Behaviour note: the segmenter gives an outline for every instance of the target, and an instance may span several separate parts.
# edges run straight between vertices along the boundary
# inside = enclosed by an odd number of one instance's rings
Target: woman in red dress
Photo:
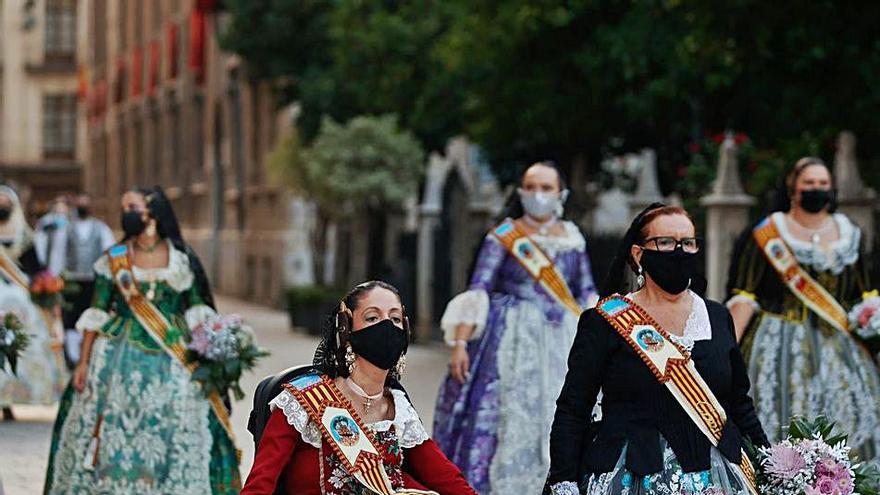
[[[284,486],[284,493],[302,495],[371,495],[375,493],[436,493],[444,495],[476,494],[455,465],[450,462],[431,439],[403,389],[392,387],[403,371],[410,329],[397,290],[386,283],[374,281],[358,285],[341,301],[337,314],[325,326],[323,339],[316,351],[313,370],[292,380],[270,403],[272,413],[260,440],[254,463],[241,495],[273,495],[277,486]]]

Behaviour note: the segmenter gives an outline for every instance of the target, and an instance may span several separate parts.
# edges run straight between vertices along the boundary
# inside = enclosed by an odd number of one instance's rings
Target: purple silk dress
[[[473,324],[476,328],[467,348],[470,359],[470,376],[462,386],[448,375],[440,388],[434,424],[434,438],[444,452],[462,471],[480,494],[540,493],[549,468],[549,435],[557,398],[564,382],[568,354],[576,332],[578,316],[563,307],[533,279],[490,233],[484,241],[467,291],[455,297],[448,306],[440,323],[450,341],[458,324]],[[565,222],[566,236],[530,236],[554,261],[578,302],[585,308],[595,304],[597,296],[583,235],[573,223]]]

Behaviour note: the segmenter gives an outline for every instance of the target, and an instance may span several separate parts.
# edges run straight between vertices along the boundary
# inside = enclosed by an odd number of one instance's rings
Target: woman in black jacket
[[[569,369],[557,407],[551,435],[551,466],[548,484],[553,494],[577,495],[579,488],[587,494],[745,494],[755,492],[749,460],[743,458],[744,437],[756,445],[768,444],[748,394],[749,382],[728,310],[717,302],[705,300],[690,289],[697,286],[700,243],[690,216],[682,208],[653,204],[637,216],[623,240],[604,289],[606,300],[582,315],[568,362]],[[637,274],[638,290],[623,297],[626,265]],[[602,421],[590,427],[590,411],[602,390]]]

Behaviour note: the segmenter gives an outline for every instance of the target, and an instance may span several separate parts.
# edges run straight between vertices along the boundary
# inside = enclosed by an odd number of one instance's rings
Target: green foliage
[[[412,133],[399,129],[395,115],[355,117],[345,124],[340,124],[327,117],[322,122],[321,131],[308,149],[299,150],[295,137],[282,141],[270,159],[273,170],[282,170],[302,194],[316,202],[323,213],[329,217],[339,217],[346,214],[345,205],[353,203],[375,206],[401,206],[405,200],[415,195],[423,173],[425,153]]]
[[[851,128],[860,139],[860,156],[876,156],[880,151],[880,131],[875,123],[880,97],[874,83],[880,67],[879,9],[850,2],[789,2],[682,0],[617,1],[579,0],[492,0],[481,2],[466,0],[391,2],[375,0],[232,0],[226,3],[232,19],[222,38],[224,46],[245,56],[256,75],[283,79],[282,98],[301,102],[303,112],[299,125],[304,142],[311,143],[326,115],[340,122],[361,114],[396,113],[429,149],[440,149],[448,136],[464,132],[485,148],[502,177],[512,165],[550,156],[564,163],[580,155],[595,167],[601,157],[601,149],[611,136],[622,138],[629,149],[656,148],[662,170],[690,162],[686,146],[724,128],[743,129],[752,136],[759,164],[807,154],[803,146],[815,144],[819,155],[830,158],[835,132]],[[770,168],[756,180],[768,181],[776,169]]]

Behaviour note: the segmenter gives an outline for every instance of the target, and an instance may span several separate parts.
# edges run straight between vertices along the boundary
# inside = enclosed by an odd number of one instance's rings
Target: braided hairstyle
[[[348,377],[350,373],[346,363],[345,357],[347,346],[353,328],[353,311],[357,309],[363,298],[374,289],[380,288],[392,292],[400,301],[400,295],[398,289],[384,281],[372,280],[358,285],[342,298],[336,308],[325,317],[322,329],[322,338],[315,352],[313,360],[313,367],[319,372],[332,378],[341,377]],[[403,329],[410,340],[411,330],[405,307],[403,307]],[[396,370],[392,367],[385,382],[389,384],[399,380]]]
[[[215,303],[206,272],[194,250],[184,241],[172,204],[159,185],[149,188],[136,187],[129,190],[144,196],[148,213],[156,222],[157,235],[162,239],[167,239],[178,250],[186,254],[193,274],[197,290],[205,304],[215,309]],[[121,242],[128,242],[132,236],[125,236]]]
[[[693,222],[691,215],[682,207],[668,205],[656,201],[640,212],[633,221],[620,242],[617,251],[602,285],[600,292],[602,298],[617,294],[626,294],[634,289],[629,282],[630,278],[626,272],[627,266],[634,275],[638,270],[638,266],[632,257],[631,250],[632,245],[642,245],[646,237],[646,228],[656,218],[666,215],[684,215]],[[705,293],[707,282],[701,270],[692,280],[690,289],[701,296]]]

